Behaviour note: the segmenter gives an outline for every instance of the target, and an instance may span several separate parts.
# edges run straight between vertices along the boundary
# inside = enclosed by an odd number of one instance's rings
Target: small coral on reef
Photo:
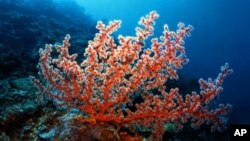
[[[193,26],[186,26],[182,23],[178,23],[178,29],[176,32],[170,31],[167,25],[164,26],[163,34],[159,39],[154,37],[151,41],[151,47],[144,48],[146,39],[153,35],[155,21],[159,16],[154,10],[148,15],[140,19],[139,23],[141,26],[136,28],[136,36],[118,36],[119,44],[116,44],[112,35],[120,26],[121,21],[116,20],[106,25],[99,21],[96,27],[99,31],[95,36],[94,40],[89,42],[84,54],[84,60],[80,65],[76,60],[77,54],[70,55],[68,51],[70,44],[70,35],[66,35],[62,45],[46,45],[45,49],[39,49],[40,57],[38,78],[31,77],[33,81],[40,90],[39,93],[61,102],[59,103],[69,109],[76,108],[83,112],[77,117],[77,121],[83,123],[87,123],[91,125],[114,125],[134,129],[138,127],[148,128],[152,131],[152,140],[161,140],[164,130],[164,123],[174,123],[176,132],[182,128],[184,123],[191,122],[192,127],[199,127],[204,123],[211,124],[211,130],[221,130],[224,126],[224,121],[222,117],[231,111],[231,105],[221,105],[216,109],[212,109],[209,105],[222,91],[222,84],[227,75],[232,72],[227,63],[221,67],[221,72],[214,81],[210,77],[207,81],[202,79],[199,80],[201,92],[193,92],[184,96],[179,93],[179,88],[173,88],[167,93],[165,85],[168,79],[178,79],[177,70],[182,68],[188,61],[185,51],[183,38],[189,37]],[[142,102],[134,102],[136,95],[142,96]],[[58,56],[54,57],[54,50],[58,51]],[[128,108],[131,103],[135,107],[134,109]]]

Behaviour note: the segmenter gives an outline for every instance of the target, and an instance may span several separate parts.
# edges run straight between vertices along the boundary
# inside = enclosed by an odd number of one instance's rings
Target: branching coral
[[[70,36],[66,36],[62,45],[46,45],[45,49],[40,49],[40,61],[38,65],[39,70],[39,79],[32,77],[33,81],[40,90],[40,92],[60,101],[69,108],[79,108],[86,116],[79,116],[77,121],[92,124],[100,124],[102,123],[133,127],[135,126],[152,127],[152,137],[160,140],[164,132],[164,123],[170,122],[175,123],[176,130],[182,128],[183,124],[190,120],[193,127],[198,127],[205,122],[212,125],[212,130],[221,129],[223,123],[222,116],[230,112],[232,106],[228,105],[219,105],[218,109],[210,110],[208,104],[222,92],[222,84],[227,75],[232,72],[227,63],[221,68],[221,72],[215,80],[209,79],[206,81],[200,78],[201,93],[186,94],[184,98],[179,92],[179,88],[174,88],[167,92],[165,86],[167,79],[178,79],[177,70],[189,61],[186,57],[183,39],[191,34],[192,26],[186,26],[182,23],[178,23],[178,29],[176,32],[170,31],[167,25],[165,25],[163,34],[159,39],[154,37],[151,41],[151,48],[144,48],[146,39],[153,34],[155,20],[160,16],[154,11],[139,20],[141,27],[136,27],[136,36],[119,36],[119,45],[116,44],[112,35],[120,26],[121,21],[114,21],[105,26],[102,22],[98,22],[96,27],[100,31],[96,35],[93,41],[89,41],[88,47],[85,50],[83,62],[79,65],[76,60],[77,54],[70,55],[68,51]],[[138,93],[143,97],[143,102],[135,104],[135,110],[129,109],[127,105],[133,102],[135,93]],[[51,54],[55,48],[59,54],[57,58],[52,58]],[[157,95],[151,91],[156,89],[159,93]]]

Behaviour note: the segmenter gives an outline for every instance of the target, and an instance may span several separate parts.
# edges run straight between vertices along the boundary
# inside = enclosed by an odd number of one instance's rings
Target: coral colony
[[[202,79],[199,80],[201,92],[193,92],[184,96],[178,93],[179,88],[172,88],[168,93],[166,90],[166,83],[168,79],[178,79],[177,70],[189,61],[186,57],[183,38],[189,37],[193,26],[186,26],[182,23],[178,23],[178,29],[176,32],[170,31],[167,25],[164,26],[163,34],[159,39],[154,37],[151,41],[151,48],[143,48],[146,39],[153,35],[155,21],[159,16],[154,10],[148,15],[140,19],[139,23],[141,26],[136,28],[136,36],[118,36],[119,44],[116,44],[112,35],[121,25],[121,21],[116,20],[105,26],[100,20],[95,27],[100,31],[95,36],[94,40],[89,42],[84,54],[84,61],[79,65],[76,60],[77,54],[70,55],[68,51],[70,44],[70,35],[66,35],[62,45],[46,45],[45,49],[40,49],[40,61],[38,65],[39,71],[39,79],[31,77],[33,81],[40,90],[40,94],[42,93],[51,98],[59,101],[69,109],[76,108],[80,110],[83,114],[77,116],[77,121],[83,123],[87,123],[91,125],[115,125],[133,129],[140,127],[151,129],[151,136],[153,140],[161,140],[164,132],[164,124],[169,123],[174,123],[176,131],[182,128],[184,123],[190,122],[195,129],[205,123],[211,125],[211,131],[217,130],[221,131],[225,126],[225,120],[222,118],[231,111],[231,106],[220,104],[217,109],[213,109],[209,108],[212,100],[216,98],[222,91],[222,84],[224,80],[232,71],[227,63],[221,67],[221,72],[214,81],[210,77],[207,81]],[[144,99],[140,102],[134,102],[136,95],[139,95]],[[58,53],[58,57],[52,58],[51,54],[55,49]],[[134,104],[133,110],[127,106]]]

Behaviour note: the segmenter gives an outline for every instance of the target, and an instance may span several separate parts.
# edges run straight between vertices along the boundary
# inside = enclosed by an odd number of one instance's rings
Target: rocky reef
[[[76,40],[72,40],[72,45],[78,48],[72,48],[72,50],[77,50],[77,52],[82,53],[83,52],[88,40],[93,38],[95,32],[96,32],[94,19],[93,21],[90,16],[86,15],[84,9],[76,4],[75,1],[67,0],[59,4],[52,1],[54,0],[0,0],[0,69],[0,80],[9,77],[14,77],[27,76],[36,72],[36,63],[38,60],[38,49],[44,46],[45,43],[53,44],[57,43],[55,39],[62,38],[69,32]]]

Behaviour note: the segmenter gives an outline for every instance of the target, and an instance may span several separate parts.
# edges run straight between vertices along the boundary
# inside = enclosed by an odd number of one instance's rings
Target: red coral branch
[[[154,11],[145,17],[142,17],[139,23],[143,27],[136,27],[136,37],[128,36],[119,36],[119,45],[116,45],[114,39],[111,35],[120,27],[121,21],[115,21],[111,22],[106,26],[102,22],[98,22],[96,28],[100,31],[96,35],[93,41],[89,41],[88,47],[86,49],[84,55],[87,58],[79,65],[76,60],[77,54],[70,55],[68,52],[70,36],[66,36],[62,44],[55,47],[59,55],[57,58],[52,59],[51,54],[54,46],[50,45],[46,45],[45,49],[40,49],[39,76],[40,80],[33,77],[31,78],[39,89],[51,97],[60,101],[69,108],[77,108],[87,115],[78,118],[79,121],[93,124],[104,123],[109,123],[134,126],[134,125],[147,127],[152,124],[153,130],[153,136],[160,138],[164,131],[164,123],[171,122],[175,123],[177,130],[181,128],[184,123],[191,119],[193,127],[198,127],[205,122],[212,124],[212,129],[220,129],[220,125],[223,121],[221,117],[231,111],[231,105],[225,106],[221,105],[215,111],[208,109],[210,102],[222,92],[222,84],[227,75],[232,72],[228,65],[223,66],[219,75],[215,80],[209,79],[206,81],[202,79],[199,80],[201,88],[200,94],[194,92],[183,97],[179,92],[179,88],[171,89],[169,93],[165,90],[165,84],[168,79],[178,79],[177,70],[189,61],[186,57],[183,38],[190,36],[191,26],[186,26],[182,23],[178,23],[178,29],[176,32],[170,31],[167,25],[165,25],[163,35],[158,39],[153,37],[151,48],[142,49],[145,45],[145,41],[148,37],[153,35],[153,29],[154,21],[160,16]],[[143,102],[135,104],[136,110],[133,111],[128,108],[127,104],[132,102],[138,92],[143,98]],[[161,94],[154,95],[151,91],[156,88]]]

